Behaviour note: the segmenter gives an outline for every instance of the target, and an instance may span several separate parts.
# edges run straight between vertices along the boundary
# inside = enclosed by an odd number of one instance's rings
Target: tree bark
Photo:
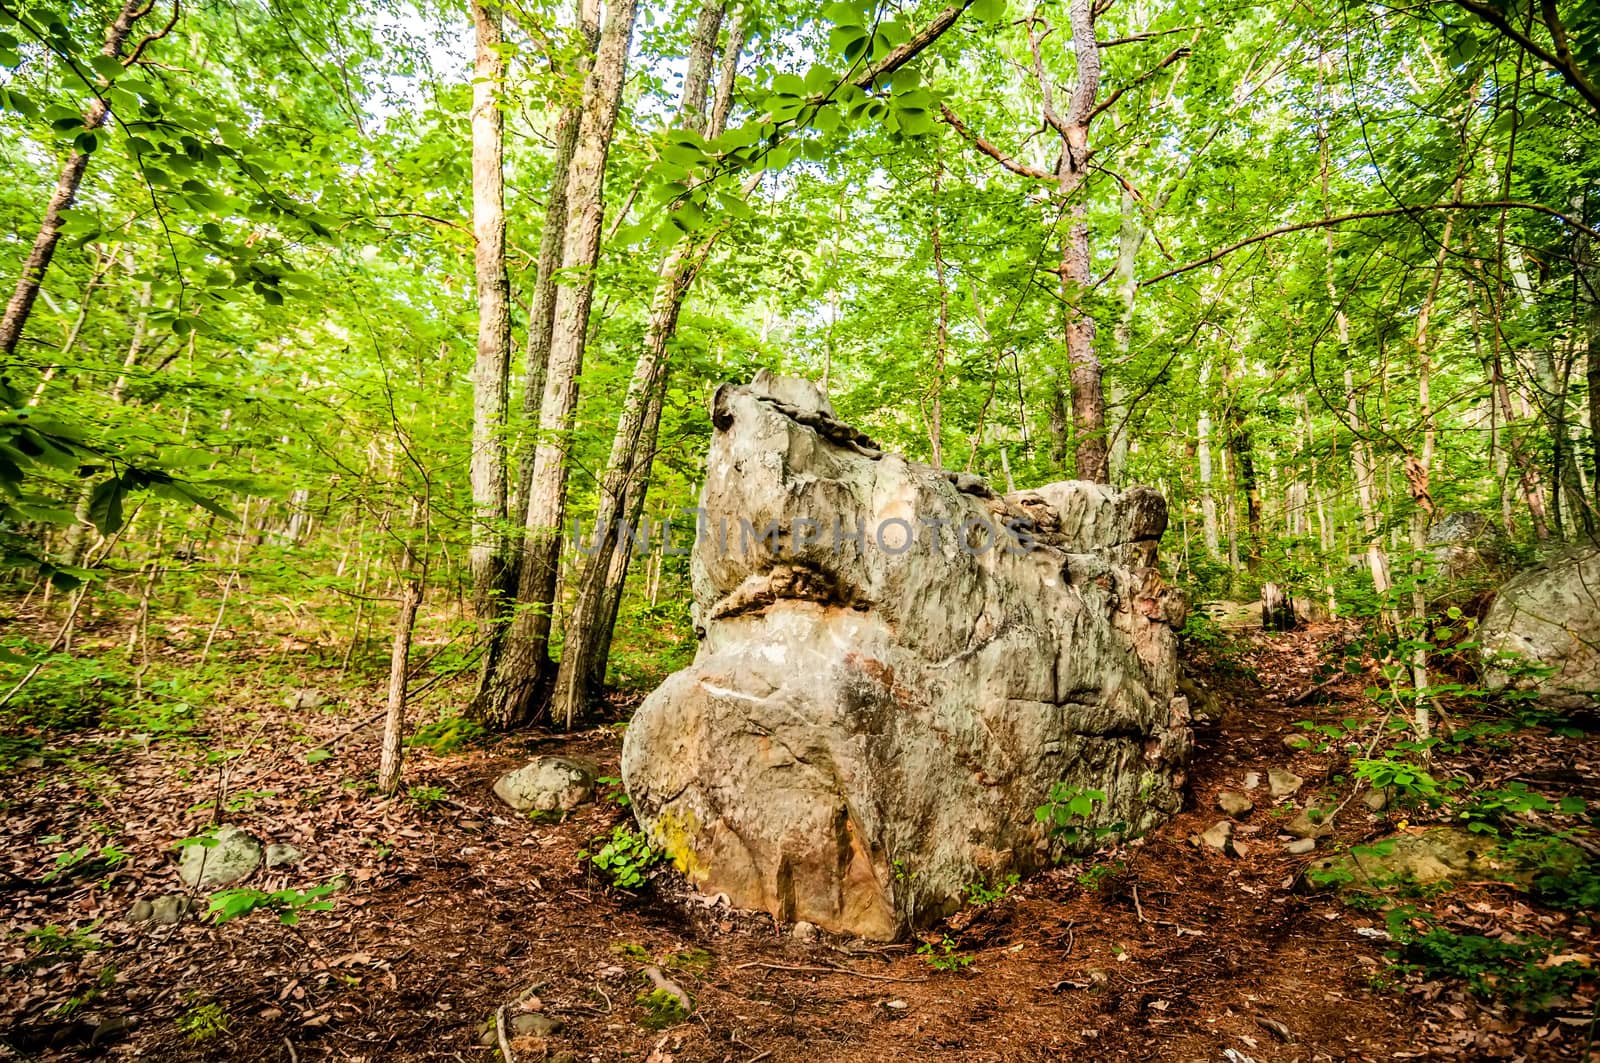
[[[1207,386],[1210,367],[1209,361],[1203,361],[1199,372],[1200,408],[1197,418],[1197,455],[1204,540],[1209,559],[1220,560],[1221,554],[1217,512],[1213,486],[1213,466],[1211,440],[1211,420],[1208,403]]]
[[[605,662],[629,561],[630,540],[622,535],[623,528],[637,529],[643,509],[669,369],[669,347],[685,297],[718,234],[714,231],[683,237],[661,264],[641,351],[621,411],[599,497],[593,550],[580,573],[573,608],[566,625],[563,652],[553,691],[551,714],[570,728],[582,711],[587,697],[604,679]],[[716,137],[722,128],[706,124],[706,99],[724,7],[723,0],[706,0],[700,11],[688,61],[679,112],[681,126]],[[731,26],[727,50],[737,55],[743,44],[742,19]],[[721,79],[714,113],[728,113],[722,95],[724,84],[731,93],[732,76]]]
[[[585,85],[582,117],[567,184],[567,221],[563,237],[562,272],[568,279],[557,290],[532,477],[524,503],[524,540],[518,584],[518,604],[495,668],[480,697],[479,715],[502,730],[525,723],[537,712],[539,679],[548,665],[548,648],[560,560],[561,526],[564,519],[568,437],[572,428],[601,242],[605,166],[616,124],[638,0],[618,0],[608,10],[592,71]]]
[[[392,646],[387,702],[378,776],[378,790],[385,796],[395,794],[401,780],[407,704],[407,677],[416,616],[422,599],[423,579],[419,576],[405,580],[396,620]]]
[[[1105,484],[1110,478],[1101,364],[1095,352],[1095,322],[1082,306],[1093,281],[1086,199],[1081,193],[1089,172],[1089,134],[1100,83],[1100,49],[1096,38],[1094,0],[1069,0],[1068,9],[1074,50],[1077,60],[1077,77],[1064,118],[1055,118],[1047,80],[1036,62],[1039,83],[1045,94],[1047,123],[1056,128],[1062,139],[1062,150],[1056,173],[1059,195],[1067,205],[1069,225],[1061,250],[1060,282],[1065,308],[1065,332],[1073,422],[1076,477]]]
[[[490,621],[498,609],[493,599],[501,589],[505,562],[507,466],[505,420],[507,412],[510,340],[509,283],[505,262],[506,225],[503,190],[503,116],[499,103],[507,64],[499,49],[503,41],[501,8],[487,6],[494,0],[474,0],[472,7],[476,50],[471,119],[473,218],[475,242],[475,277],[478,314],[476,358],[473,373],[474,397],[470,481],[474,508],[469,563],[473,584],[473,607],[480,620]]]
[[[90,156],[74,147],[69,154],[47,206],[37,234],[0,323],[0,355],[8,359],[14,354],[60,240],[62,225],[62,213],[73,205],[85,174]],[[128,0],[107,29],[101,55],[120,60],[134,24],[151,9],[154,0]],[[82,120],[84,129],[91,133],[103,126],[110,113],[104,98],[98,94],[85,110]],[[107,84],[102,78],[98,84],[103,89]]]

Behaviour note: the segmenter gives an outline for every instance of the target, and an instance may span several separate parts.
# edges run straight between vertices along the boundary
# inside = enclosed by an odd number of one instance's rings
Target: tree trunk
[[[548,649],[559,567],[567,469],[566,450],[576,404],[600,247],[605,165],[616,124],[637,0],[618,0],[608,10],[593,69],[586,82],[579,135],[569,169],[566,228],[563,237],[562,272],[567,280],[557,290],[532,477],[524,503],[524,539],[518,586],[518,604],[504,646],[480,697],[479,717],[502,729],[526,723],[537,711],[539,678],[548,666]]]
[[[594,550],[582,568],[572,611],[566,624],[564,646],[553,693],[551,715],[562,719],[568,728],[581,713],[587,696],[604,678],[605,661],[627,571],[631,541],[621,534],[624,528],[636,529],[642,513],[667,381],[669,347],[684,299],[718,234],[714,231],[684,237],[660,266],[642,349],[621,411],[597,506]],[[706,127],[706,98],[724,6],[722,0],[706,0],[700,11],[686,71],[678,119],[685,128],[720,136],[720,126]],[[737,55],[744,40],[741,20],[731,26],[727,50]],[[732,76],[721,78],[714,113],[728,113],[722,98],[724,84],[731,92]]]
[[[503,115],[499,104],[507,64],[500,50],[503,38],[501,9],[476,0],[472,4],[476,49],[471,120],[473,217],[475,241],[475,274],[478,315],[476,358],[473,373],[474,397],[470,478],[474,511],[469,561],[472,576],[474,613],[483,621],[489,621],[498,610],[493,600],[501,588],[505,561],[506,475],[505,419],[507,411],[510,339],[509,282],[505,262],[506,225],[503,194]]]
[[[418,576],[405,580],[396,620],[392,648],[387,703],[378,777],[378,791],[386,796],[394,794],[398,788],[401,777],[407,706],[407,674],[416,616],[422,599],[424,581]]]
[[[939,194],[942,170],[942,160],[935,171],[932,186],[933,192],[931,238],[938,302],[935,335],[934,375],[931,384],[931,411],[928,428],[930,444],[931,464],[936,468],[943,468],[942,429],[942,403],[949,333],[948,321],[949,303],[939,212]]]
[[[1083,305],[1093,282],[1086,199],[1083,193],[1089,170],[1089,133],[1098,94],[1101,67],[1099,43],[1096,38],[1094,0],[1069,0],[1068,9],[1077,68],[1077,77],[1066,114],[1057,127],[1064,143],[1056,174],[1060,198],[1068,204],[1069,227],[1061,252],[1060,281],[1065,308],[1065,330],[1074,433],[1076,477],[1105,484],[1110,478],[1101,365],[1095,351],[1095,322]]]
[[[1213,561],[1221,558],[1217,511],[1213,486],[1213,466],[1211,440],[1211,421],[1208,403],[1207,386],[1210,367],[1209,361],[1203,361],[1199,372],[1200,408],[1197,418],[1197,453],[1204,538],[1207,554]]]
[[[62,225],[62,213],[73,205],[85,174],[90,155],[73,147],[60,174],[56,188],[48,203],[37,234],[0,323],[0,357],[10,358],[14,354],[60,240]],[[143,0],[128,0],[107,29],[101,55],[120,61],[133,25],[150,10],[151,5]],[[84,130],[91,133],[104,125],[109,113],[104,97],[98,94],[85,110],[82,119]],[[100,79],[97,87],[104,88],[108,83]]]

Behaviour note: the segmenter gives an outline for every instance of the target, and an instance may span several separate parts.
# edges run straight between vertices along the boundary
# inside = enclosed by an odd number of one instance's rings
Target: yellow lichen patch
[[[651,831],[653,844],[667,855],[679,871],[693,880],[703,880],[707,871],[694,849],[693,840],[699,831],[698,819],[691,810],[668,808],[663,810],[653,825]]]

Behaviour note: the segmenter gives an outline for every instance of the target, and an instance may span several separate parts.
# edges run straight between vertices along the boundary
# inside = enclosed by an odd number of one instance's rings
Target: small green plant
[[[1019,875],[1014,873],[987,884],[980,881],[967,884],[964,891],[967,902],[974,906],[983,906],[1003,900],[1020,881]]]
[[[1400,971],[1418,971],[1429,977],[1461,978],[1471,992],[1484,998],[1504,1001],[1526,1012],[1539,1012],[1568,995],[1578,982],[1588,976],[1587,958],[1570,957],[1566,941],[1532,937],[1520,939],[1491,938],[1474,934],[1461,934],[1436,926],[1423,931],[1415,930],[1410,919],[1391,918],[1389,924],[1399,946],[1388,954]]]
[[[449,715],[421,726],[406,740],[406,745],[415,748],[425,748],[438,755],[445,755],[457,752],[484,739],[487,735],[485,728],[479,723],[461,715]]]
[[[115,964],[108,963],[98,973],[93,984],[82,992],[74,995],[52,1009],[52,1014],[65,1018],[73,1015],[98,998],[104,990],[115,984],[117,969]]]
[[[621,777],[597,777],[596,784],[607,789],[607,797],[621,808],[628,808],[632,802],[623,788]]]
[[[430,812],[447,801],[448,795],[445,789],[436,785],[416,785],[409,788],[406,795],[409,802],[417,811],[424,813]]]
[[[297,925],[303,912],[331,910],[335,905],[324,898],[338,890],[340,883],[336,880],[310,890],[286,889],[269,893],[261,890],[245,889],[219,891],[211,895],[207,914],[213,916],[219,925],[259,910],[276,912],[282,925]]]
[[[228,1020],[220,1005],[214,1002],[210,1002],[192,1006],[178,1017],[177,1024],[180,1031],[192,1042],[197,1044],[212,1040],[227,1033],[229,1026]]]
[[[53,868],[43,876],[43,882],[53,882],[68,876],[80,876],[88,870],[96,875],[113,870],[127,858],[129,853],[114,843],[97,848],[92,845],[79,846],[70,851],[59,854],[55,857]]]
[[[1553,813],[1571,816],[1584,815],[1588,805],[1581,797],[1569,796],[1553,800],[1529,789],[1525,783],[1511,781],[1500,787],[1476,792],[1460,807],[1459,818],[1467,824],[1469,830],[1480,833],[1495,833],[1511,823],[1517,815],[1528,812]]]
[[[648,963],[653,961],[651,955],[645,947],[636,943],[622,941],[612,942],[610,948],[613,953],[621,958],[641,963]]]
[[[1106,801],[1106,796],[1103,791],[1079,787],[1073,787],[1058,781],[1052,785],[1045,803],[1035,809],[1035,821],[1044,824],[1049,835],[1069,848],[1077,847],[1086,838],[1100,836],[1118,829],[1116,825],[1090,829],[1085,827],[1086,820],[1093,814],[1095,804]]]
[[[1422,803],[1437,805],[1444,803],[1445,793],[1439,782],[1426,770],[1408,759],[1410,754],[1418,751],[1419,743],[1402,742],[1379,757],[1371,759],[1361,759],[1353,761],[1353,775],[1376,790],[1389,789],[1398,803],[1415,805]]]
[[[956,951],[957,943],[945,934],[938,943],[926,942],[918,949],[918,953],[932,969],[944,972],[953,972],[962,970],[973,964],[974,956]]]
[[[607,879],[612,886],[625,890],[634,890],[646,884],[650,870],[664,859],[664,854],[652,846],[644,833],[633,829],[625,824],[618,824],[596,851],[583,850],[578,853],[580,860],[586,860]]]
[[[641,1023],[648,1028],[658,1030],[679,1024],[687,1019],[689,1013],[677,995],[664,988],[656,988],[648,990],[640,990],[635,999],[637,1004],[645,1009],[646,1014]]]
[[[21,939],[37,955],[53,955],[68,952],[83,952],[100,950],[105,944],[92,932],[98,926],[98,921],[83,929],[66,929],[53,924],[24,932]]]
[[[1115,879],[1118,874],[1123,870],[1123,864],[1117,862],[1097,864],[1086,869],[1078,875],[1076,881],[1082,887],[1089,890],[1098,891]]]

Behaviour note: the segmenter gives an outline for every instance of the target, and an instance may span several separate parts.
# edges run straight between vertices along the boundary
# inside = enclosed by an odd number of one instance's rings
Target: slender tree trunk
[[[565,633],[562,659],[556,676],[551,712],[570,728],[597,683],[603,683],[606,656],[628,566],[630,545],[622,530],[639,528],[669,369],[669,349],[683,301],[718,234],[713,230],[682,239],[661,265],[641,350],[619,418],[597,508],[594,551],[583,566]],[[679,107],[679,121],[684,127],[716,137],[722,129],[706,126],[706,102],[718,34],[724,14],[724,0],[705,0],[698,17]],[[742,24],[737,20],[730,30],[727,50],[736,54],[743,46]],[[714,113],[726,114],[720,83]],[[723,80],[731,92],[732,77]]]
[[[1065,308],[1065,329],[1074,434],[1076,478],[1107,484],[1110,478],[1101,362],[1095,352],[1095,322],[1084,306],[1093,281],[1086,198],[1083,193],[1089,170],[1089,134],[1099,89],[1101,63],[1099,43],[1096,38],[1094,0],[1068,0],[1068,12],[1078,73],[1066,113],[1058,128],[1064,144],[1056,174],[1060,197],[1067,204],[1068,230],[1061,249],[1060,282]]]
[[[942,171],[942,159],[935,172],[932,185],[933,193],[931,240],[938,300],[935,336],[934,374],[931,383],[931,413],[928,426],[932,466],[943,469],[942,426],[942,404],[949,333],[948,321],[949,303],[939,210],[939,195]]]
[[[1197,419],[1197,454],[1204,539],[1207,553],[1212,560],[1220,560],[1221,554],[1218,527],[1218,517],[1213,485],[1213,462],[1211,438],[1211,421],[1207,388],[1210,365],[1208,360],[1202,362],[1199,373],[1200,408]]]
[[[10,359],[15,352],[59,243],[63,223],[62,214],[74,204],[91,156],[73,147],[58,179],[57,185],[48,203],[37,234],[0,323],[0,356]],[[135,23],[151,9],[154,0],[128,0],[107,29],[101,55],[120,61],[128,38]],[[109,113],[104,97],[97,95],[85,110],[82,119],[84,130],[91,133],[103,126]],[[98,87],[107,87],[103,78]]]
[[[401,780],[407,708],[407,680],[410,653],[416,618],[423,596],[423,578],[419,575],[405,580],[396,620],[392,648],[386,710],[378,776],[378,790],[387,797],[397,791]]]
[[[566,228],[563,236],[562,271],[568,277],[557,292],[532,479],[524,503],[524,539],[518,589],[518,605],[499,658],[480,698],[479,716],[504,729],[530,720],[538,708],[538,683],[546,668],[559,571],[561,531],[564,516],[568,441],[577,400],[600,246],[605,165],[616,124],[637,0],[618,0],[608,10],[590,77],[586,81],[579,136],[569,169]]]
[[[506,67],[502,49],[502,11],[489,0],[474,0],[472,5],[476,50],[471,120],[473,217],[475,241],[475,277],[478,314],[476,358],[473,373],[474,397],[470,478],[474,510],[469,562],[472,575],[474,611],[482,621],[492,620],[497,608],[493,598],[502,587],[506,535],[507,454],[505,433],[510,349],[509,281],[505,263],[506,225],[503,190],[503,116],[500,105]]]

